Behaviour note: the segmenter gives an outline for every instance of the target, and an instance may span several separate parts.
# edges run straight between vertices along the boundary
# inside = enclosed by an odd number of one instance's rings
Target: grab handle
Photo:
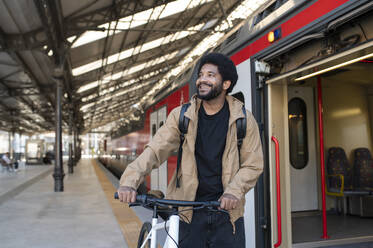
[[[282,232],[281,213],[281,195],[280,176],[280,169],[279,150],[279,143],[277,139],[273,136],[272,135],[272,140],[275,144],[275,150],[276,170],[276,180],[277,200],[277,224],[278,234],[277,236],[278,240],[276,244],[273,246],[276,248],[280,246],[282,242]]]

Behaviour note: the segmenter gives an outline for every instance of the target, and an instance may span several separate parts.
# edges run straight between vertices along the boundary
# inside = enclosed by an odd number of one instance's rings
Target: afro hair
[[[227,81],[227,80],[231,81],[231,86],[227,89],[227,93],[230,93],[235,85],[238,79],[238,75],[237,72],[236,67],[233,62],[230,58],[220,53],[210,53],[205,55],[200,59],[200,61],[198,67],[198,73],[199,73],[203,65],[208,64],[212,64],[217,66],[218,70],[222,77],[223,81]]]

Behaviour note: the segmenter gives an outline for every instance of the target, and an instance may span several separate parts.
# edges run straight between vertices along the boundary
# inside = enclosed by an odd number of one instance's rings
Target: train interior
[[[283,77],[279,80],[268,83],[269,118],[269,134],[279,140],[280,148],[281,209],[283,218],[283,226],[292,226],[291,230],[282,230],[284,242],[295,247],[316,247],[373,241],[373,163],[371,155],[373,151],[373,65],[372,43],[367,42],[359,48],[345,52],[345,55],[338,56],[316,66],[310,66],[308,71]],[[272,225],[277,226],[276,211],[276,189],[275,152],[274,145],[270,145],[270,173],[272,178]],[[320,68],[331,68],[330,65],[337,65],[354,59],[358,61],[306,79],[297,80],[297,77],[316,71]],[[322,190],[326,193],[326,229],[324,229],[322,210]],[[322,176],[321,165],[325,170],[325,190],[322,186]],[[322,129],[319,124],[319,106],[322,106]],[[321,149],[324,153],[324,166],[321,161]],[[273,240],[277,239],[275,230]]]

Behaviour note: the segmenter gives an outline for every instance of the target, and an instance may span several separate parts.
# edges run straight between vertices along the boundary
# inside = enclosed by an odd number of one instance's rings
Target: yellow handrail
[[[335,174],[333,175],[328,175],[328,177],[337,177],[339,176],[341,181],[341,185],[340,190],[339,192],[330,192],[329,193],[328,188],[327,186],[325,187],[326,193],[327,195],[334,196],[343,197],[344,195],[344,175],[340,174]]]

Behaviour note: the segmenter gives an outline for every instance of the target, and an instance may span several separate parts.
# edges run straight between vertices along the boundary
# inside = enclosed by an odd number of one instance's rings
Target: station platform
[[[124,204],[112,198],[116,188],[110,180],[110,177],[95,160],[83,159],[74,168],[74,174],[68,174],[66,165],[64,165],[65,176],[64,181],[64,192],[54,192],[53,165],[29,166],[21,166],[19,172],[0,172],[0,239],[2,248],[27,247],[31,248],[58,247],[88,247],[92,248],[121,247],[136,247],[138,233],[141,227],[141,221],[134,211]]]

